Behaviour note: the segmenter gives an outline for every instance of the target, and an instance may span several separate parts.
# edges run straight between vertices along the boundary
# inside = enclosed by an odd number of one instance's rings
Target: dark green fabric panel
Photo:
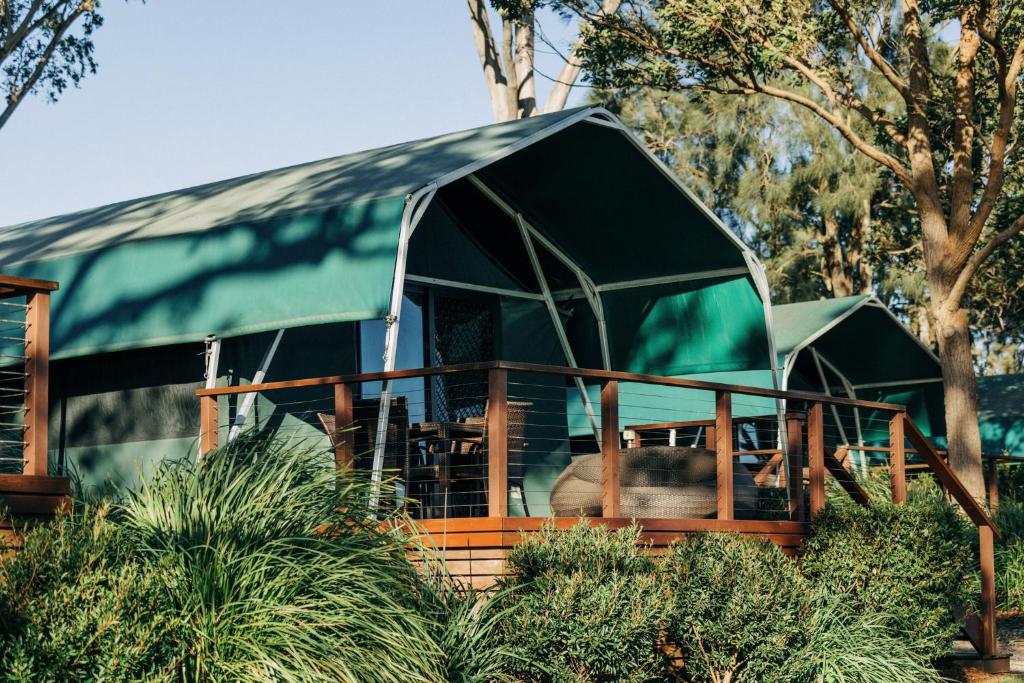
[[[750,279],[743,276],[712,281],[688,282],[606,292],[601,294],[609,329],[609,344],[614,370],[670,376],[755,369],[770,369],[771,363],[763,305]]]
[[[979,405],[979,425],[981,432],[984,453],[993,455],[1007,452],[1014,455],[1024,455],[1024,374],[979,377],[978,389]]]
[[[620,383],[620,429],[642,424],[715,419],[715,399],[713,392],[693,389],[631,383]],[[690,374],[682,378],[761,388],[772,388],[771,372],[763,370]],[[735,417],[759,416],[776,414],[776,403],[771,399],[735,394],[733,398],[733,413]],[[584,436],[593,433],[581,399],[574,387],[567,390],[569,431],[572,436]],[[588,385],[588,392],[595,414],[600,414],[600,387]]]
[[[62,450],[68,469],[81,477],[86,486],[102,487],[106,481],[122,484],[137,481],[137,470],[150,473],[163,458],[194,455],[199,429],[199,404],[194,392],[203,385],[204,344],[196,343],[121,352],[61,360],[52,364],[50,442],[56,460]],[[265,379],[270,381],[356,372],[356,324],[344,323],[286,330]],[[301,424],[309,428],[308,435],[323,436],[315,413],[332,411],[334,394],[329,386],[305,389],[290,389],[259,397],[245,427],[280,428],[290,434]],[[218,385],[249,384],[275,334],[263,333],[223,340]],[[221,424],[231,422],[239,397],[221,399]]]
[[[51,401],[50,442],[55,448],[63,443],[66,448],[86,447],[192,437],[198,434],[198,400],[193,393],[203,382],[203,345],[197,343],[115,353],[57,361],[52,364],[50,374],[50,395]]]
[[[426,211],[411,239],[408,257],[407,273],[463,283],[515,290],[521,289],[520,285],[505,273],[504,269],[482,250],[479,244],[452,220],[451,216],[439,202],[433,202]]]
[[[747,266],[737,245],[717,228],[697,206],[682,193],[618,131],[594,124],[578,124],[481,170],[478,174],[578,263],[598,284],[732,267]],[[556,288],[576,283],[554,283]]]
[[[882,309],[872,306],[863,306],[838,326],[816,340],[813,345],[823,356],[836,365],[853,385],[941,377],[941,370],[937,362],[919,345],[910,332],[897,323]]]
[[[203,232],[128,243],[6,269],[12,274],[58,280],[62,288],[53,296],[52,317],[53,358],[60,358],[115,350],[202,340],[208,333],[226,337],[272,329],[381,317],[387,310],[404,198],[396,197],[385,201],[333,210],[313,215],[292,216]]]

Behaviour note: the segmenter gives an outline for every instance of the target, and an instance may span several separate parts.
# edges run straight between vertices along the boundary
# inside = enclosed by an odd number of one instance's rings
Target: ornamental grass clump
[[[439,681],[441,658],[426,619],[415,605],[416,572],[406,558],[405,538],[382,531],[365,506],[369,484],[356,476],[336,476],[331,454],[272,439],[246,439],[204,456],[198,463],[180,462],[162,467],[153,479],[123,503],[123,532],[136,553],[161,566],[171,611],[185,623],[179,674],[191,680],[407,681]]]
[[[965,611],[973,608],[978,593],[973,550],[968,541],[972,533],[963,517],[942,500],[922,498],[911,504],[878,503],[870,508],[830,505],[816,518],[801,559],[801,571],[818,589],[839,595],[853,614],[878,618],[881,625],[920,661],[933,660],[948,653],[955,635],[959,632]]]
[[[808,620],[802,624],[803,636],[800,646],[792,651],[781,670],[780,679],[794,683],[928,683],[942,680],[935,669],[915,655],[898,635],[894,635],[887,625],[888,617],[883,614],[856,614],[841,598],[822,590],[811,600],[816,604]]]
[[[516,658],[509,663],[516,679],[546,683],[636,683],[663,680],[666,661],[660,647],[660,635],[663,629],[664,600],[654,562],[644,554],[637,526],[614,532],[603,526],[591,527],[584,522],[562,532],[549,524],[510,551],[506,564],[510,573],[499,582],[505,598],[501,599],[505,613],[501,626],[503,641]]]
[[[793,561],[783,555],[773,543],[747,539],[731,533],[699,533],[674,543],[662,561],[661,570],[669,598],[665,637],[680,658],[680,672],[684,680],[696,682],[790,681],[787,654],[799,645],[812,610],[806,584]]]

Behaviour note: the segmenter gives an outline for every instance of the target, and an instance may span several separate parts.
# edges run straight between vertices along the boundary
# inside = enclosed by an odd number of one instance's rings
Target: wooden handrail
[[[905,405],[828,396],[809,392],[775,390],[698,380],[605,370],[568,368],[564,367],[504,361],[485,362],[391,371],[331,376],[236,386],[199,389],[194,393],[198,396],[219,396],[348,383],[355,383],[424,377],[496,369],[504,369],[509,371],[583,378],[598,382],[613,381],[695,389],[717,392],[725,392],[759,397],[823,403],[827,404],[897,412],[905,412]]]
[[[960,505],[971,521],[978,527],[985,526],[991,529],[996,538],[1002,538],[1001,533],[991,518],[982,506],[967,490],[946,462],[938,454],[924,435],[909,417],[904,416],[903,429],[906,437],[926,462],[949,493]]]
[[[29,278],[7,275],[0,275],[0,297],[7,297],[16,296],[34,293],[50,293],[59,289],[59,284],[54,281]]]

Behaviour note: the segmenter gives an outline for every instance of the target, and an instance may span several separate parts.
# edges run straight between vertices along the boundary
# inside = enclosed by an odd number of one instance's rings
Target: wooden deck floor
[[[0,539],[9,547],[17,548],[20,544],[18,530],[28,527],[35,523],[52,518],[61,507],[69,504],[70,481],[66,478],[45,476],[0,474],[0,509],[3,513],[0,517]]]
[[[424,520],[416,523],[424,542],[435,549],[438,557],[444,560],[451,574],[478,587],[490,586],[505,570],[505,559],[510,549],[522,541],[524,537],[539,530],[545,522],[553,521],[559,528],[567,528],[579,522],[580,518],[557,518],[553,519],[512,517],[476,518]],[[802,522],[699,519],[636,519],[641,528],[643,540],[651,544],[651,553],[663,553],[670,543],[690,533],[701,531],[731,531],[776,543],[785,554],[793,555],[797,553],[810,528]],[[606,525],[612,529],[630,526],[634,520],[623,518],[582,518],[593,525]]]

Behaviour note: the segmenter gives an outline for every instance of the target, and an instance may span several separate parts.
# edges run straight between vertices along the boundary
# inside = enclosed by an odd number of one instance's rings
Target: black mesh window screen
[[[432,299],[432,318],[430,346],[432,361],[435,366],[486,361],[495,359],[494,321],[492,304],[485,300],[466,299],[435,295]],[[433,408],[434,420],[453,421],[484,414],[487,390],[486,373],[482,371],[478,373],[461,373],[451,376],[435,376],[433,383]]]

